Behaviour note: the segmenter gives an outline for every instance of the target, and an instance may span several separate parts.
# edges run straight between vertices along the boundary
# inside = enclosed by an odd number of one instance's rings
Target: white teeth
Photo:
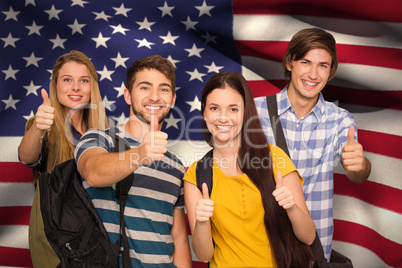
[[[219,125],[215,126],[219,129],[226,130],[228,130],[232,128],[232,126],[217,126]]]
[[[315,83],[304,81],[303,82],[303,83],[309,86],[314,86],[318,84],[319,83]]]
[[[147,109],[151,110],[155,110],[160,109],[160,106],[146,106]]]
[[[80,96],[69,96],[71,99],[78,100],[82,97]]]

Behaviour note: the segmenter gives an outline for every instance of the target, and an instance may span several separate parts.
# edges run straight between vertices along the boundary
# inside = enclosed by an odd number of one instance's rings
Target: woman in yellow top
[[[282,150],[276,146],[268,145],[259,120],[251,91],[244,77],[237,73],[217,73],[204,86],[201,97],[201,112],[203,116],[202,126],[206,141],[214,148],[213,187],[210,198],[206,184],[204,184],[202,194],[196,186],[195,163],[191,165],[185,175],[184,195],[192,237],[192,246],[196,255],[201,261],[210,262],[210,267],[308,267],[312,265],[313,254],[309,246],[315,238],[315,227],[307,209],[301,187],[303,181],[292,162]]]

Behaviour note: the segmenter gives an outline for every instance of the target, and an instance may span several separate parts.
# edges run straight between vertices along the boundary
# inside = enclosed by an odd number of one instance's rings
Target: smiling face
[[[90,75],[88,69],[86,65],[72,61],[66,63],[60,68],[57,79],[57,96],[58,100],[65,110],[68,111],[71,109],[79,109],[90,102],[91,96],[91,88]]]
[[[159,124],[163,123],[164,120],[169,112],[170,108],[174,107],[176,95],[172,93],[172,86],[170,80],[162,73],[154,69],[144,69],[136,74],[131,93],[131,95],[127,89],[125,91],[125,100],[132,108],[130,113],[134,115],[143,122],[150,124],[151,122],[151,115],[155,115],[158,119]]]
[[[288,94],[291,101],[298,97],[308,101],[316,102],[319,94],[326,84],[329,78],[332,59],[330,54],[325,49],[312,49],[306,53],[306,55],[299,60],[293,61],[286,67],[291,73],[291,80],[289,85]]]
[[[203,116],[207,124],[208,129],[214,138],[214,145],[224,145],[231,141],[240,141],[240,133],[243,125],[244,109],[244,102],[242,96],[235,90],[229,87],[223,88],[225,89],[219,88],[215,89],[209,93],[207,97]]]

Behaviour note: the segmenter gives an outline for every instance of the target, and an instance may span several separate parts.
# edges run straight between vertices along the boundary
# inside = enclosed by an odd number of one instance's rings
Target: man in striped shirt
[[[335,162],[340,161],[345,169],[347,177],[353,182],[358,183],[364,182],[369,176],[371,169],[371,163],[363,154],[363,146],[357,142],[357,129],[352,115],[347,111],[331,103],[325,101],[321,92],[327,82],[335,76],[338,64],[334,37],[330,33],[318,28],[312,28],[299,31],[292,37],[283,60],[283,66],[285,73],[285,78],[291,82],[276,96],[278,112],[291,158],[304,180],[303,191],[309,211],[316,225],[326,258],[330,259],[331,246],[333,233],[333,202],[334,188],[333,179]],[[260,97],[255,100],[262,124],[269,143],[275,144],[274,138],[268,113],[266,97]]]
[[[131,267],[191,267],[191,258],[184,213],[183,182],[184,168],[180,160],[167,150],[167,134],[160,131],[164,120],[175,102],[175,79],[174,66],[167,60],[159,56],[151,56],[134,62],[127,72],[126,88],[124,92],[124,99],[130,107],[130,118],[128,122],[120,126],[109,129],[118,136],[131,148],[123,153],[114,153],[114,140],[107,132],[99,130],[90,130],[82,138],[76,148],[75,153],[78,169],[84,180],[83,184],[92,200],[107,231],[111,243],[115,243],[119,235],[119,204],[115,196],[115,184],[130,174],[134,172],[134,179],[126,203],[124,215],[130,251]]]

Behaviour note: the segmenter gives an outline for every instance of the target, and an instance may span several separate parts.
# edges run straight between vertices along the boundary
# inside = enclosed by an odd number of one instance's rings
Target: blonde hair
[[[74,147],[72,134],[70,124],[72,119],[65,112],[65,110],[58,100],[57,91],[57,81],[60,70],[65,63],[70,62],[75,62],[86,65],[90,74],[91,94],[90,103],[84,107],[84,116],[87,116],[88,122],[88,129],[92,128],[105,130],[104,129],[108,128],[108,123],[101,97],[98,82],[98,78],[95,67],[88,57],[84,53],[74,50],[59,57],[53,68],[50,86],[50,100],[52,105],[55,109],[54,122],[48,135],[46,140],[47,142],[47,171],[51,172],[57,164],[64,162],[74,157]]]

